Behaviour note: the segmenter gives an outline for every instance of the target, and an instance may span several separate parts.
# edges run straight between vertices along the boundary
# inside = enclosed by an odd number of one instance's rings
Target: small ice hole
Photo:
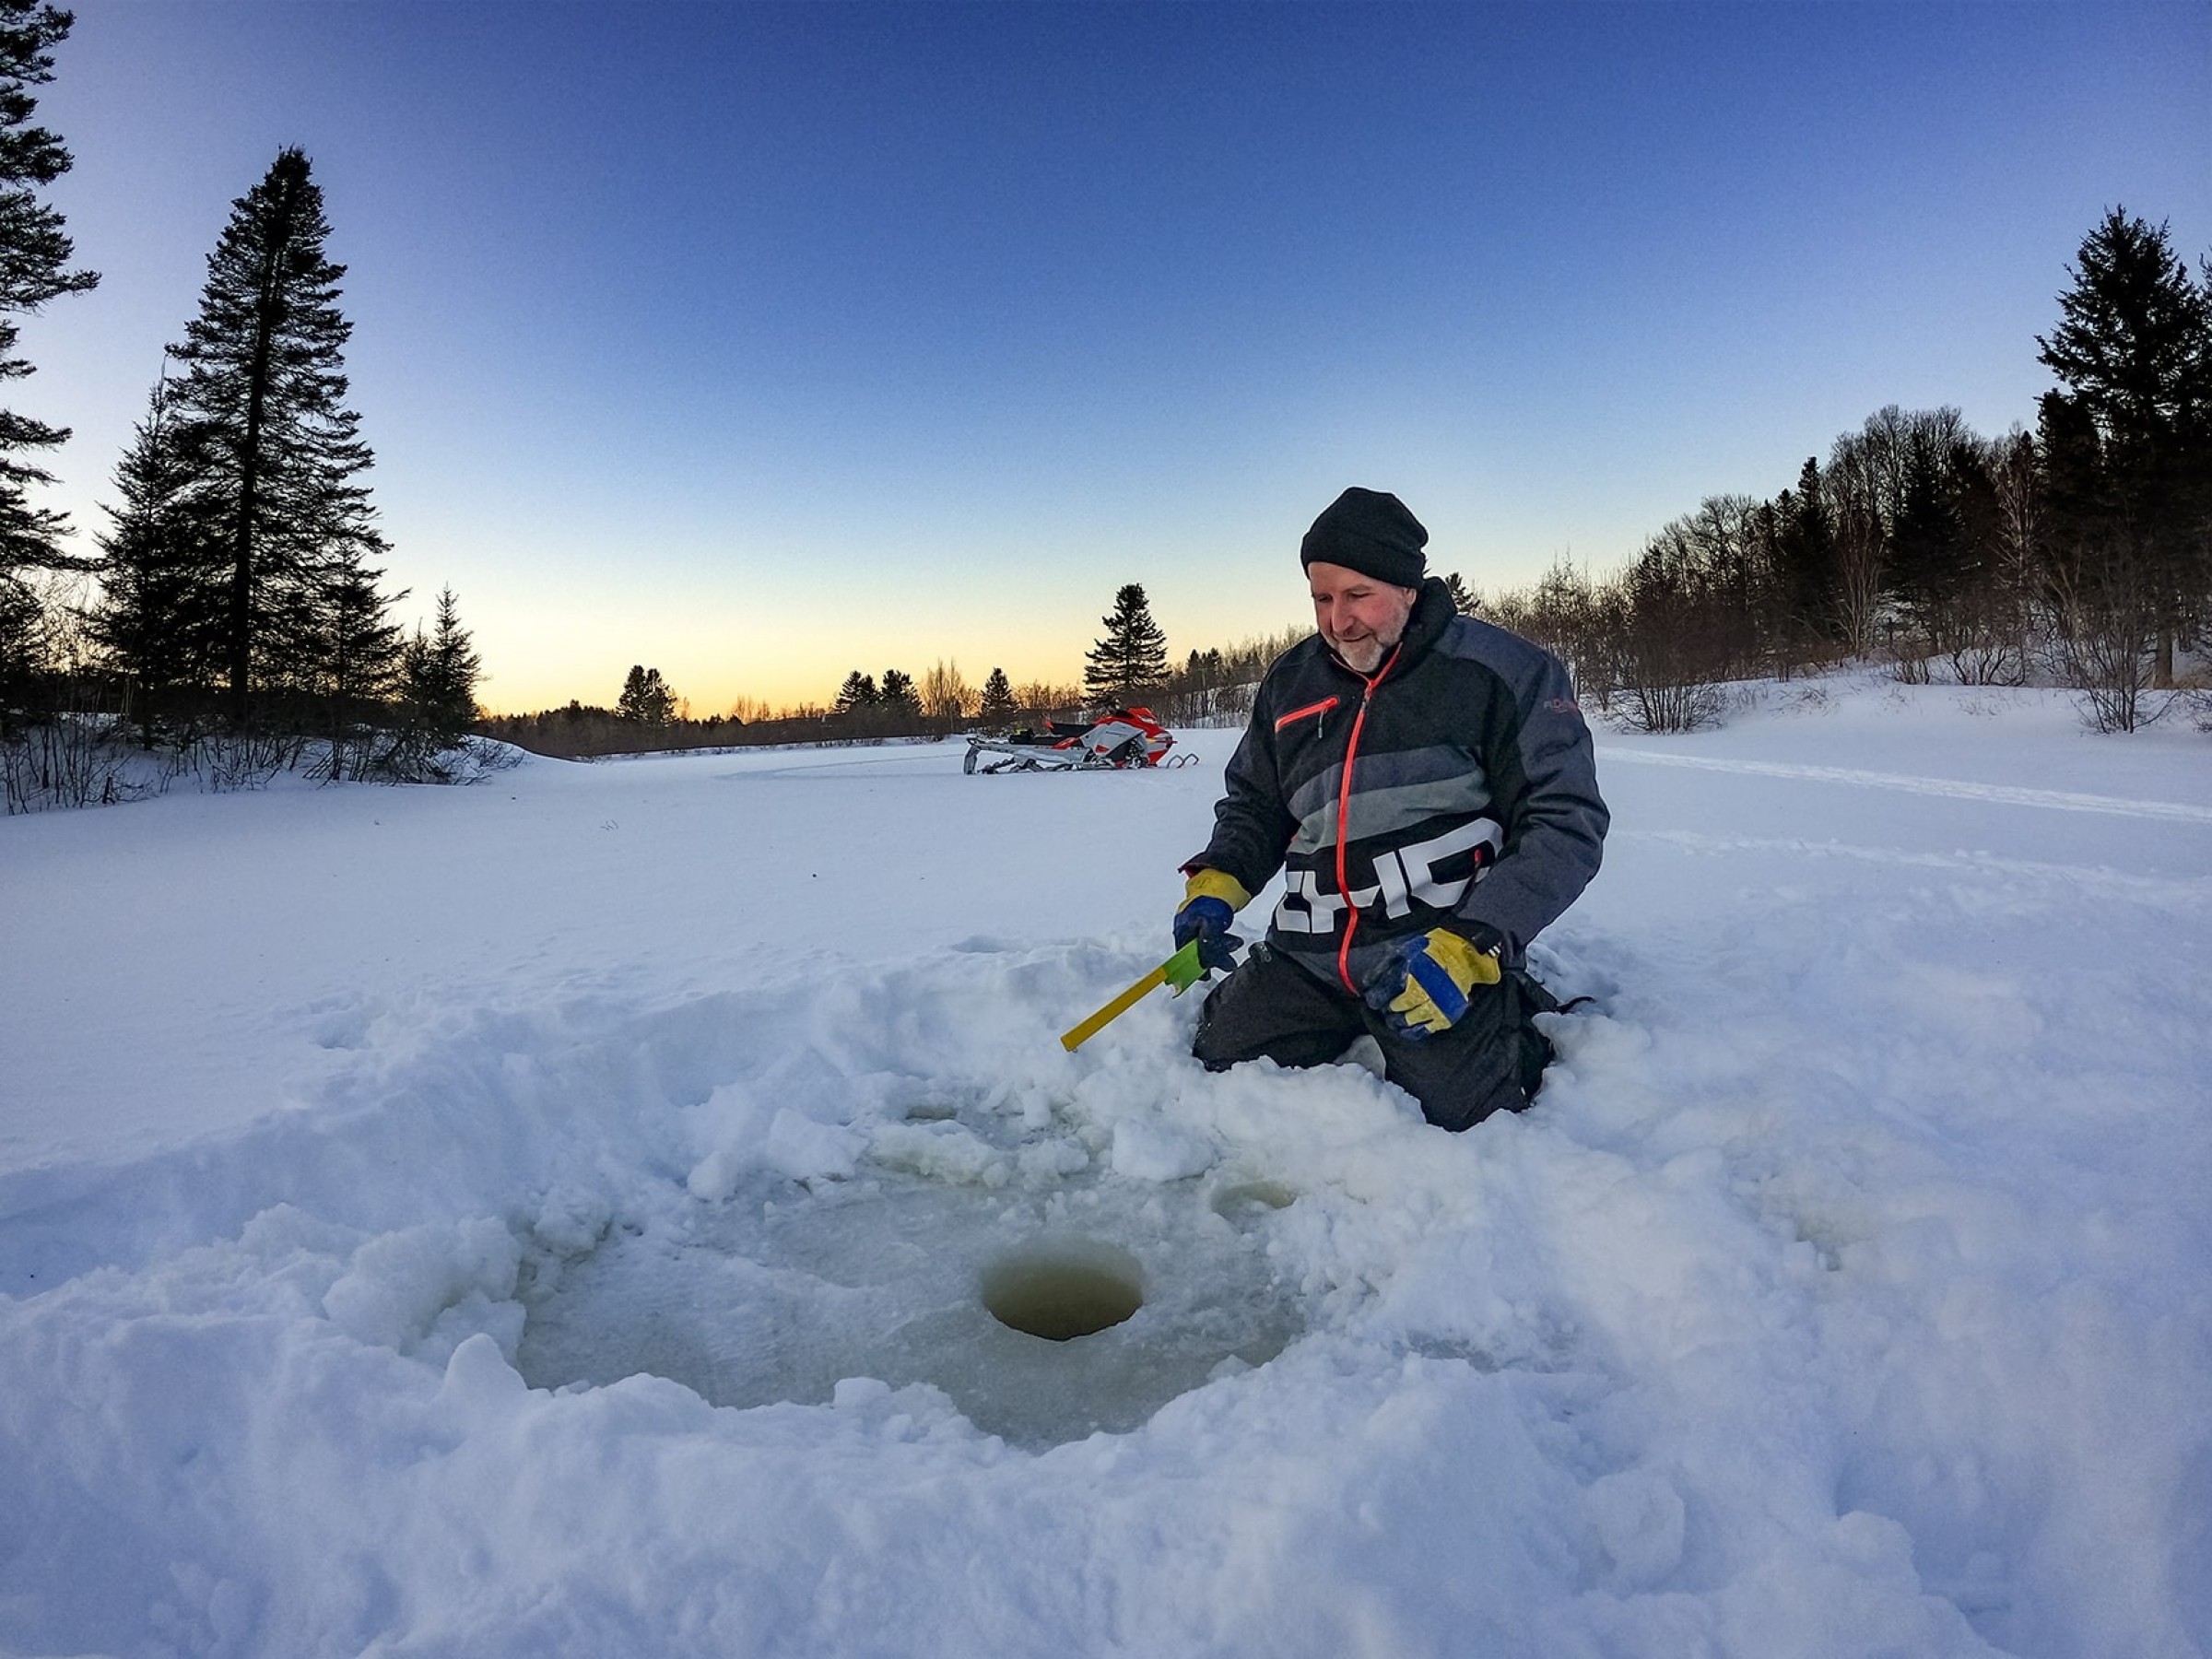
[[[1144,1303],[1141,1265],[1130,1253],[1109,1245],[1087,1241],[1055,1241],[1034,1243],[1001,1258],[983,1270],[981,1289],[985,1309],[1000,1323],[1018,1332],[1055,1342],[1065,1342],[1111,1328],[1128,1320]]]

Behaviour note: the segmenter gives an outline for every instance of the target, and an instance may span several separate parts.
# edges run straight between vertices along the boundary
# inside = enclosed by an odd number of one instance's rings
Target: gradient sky
[[[51,194],[101,286],[25,327],[37,375],[8,389],[11,406],[75,428],[53,497],[90,536],[168,342],[182,338],[228,210],[288,144],[313,159],[355,331],[347,357],[405,618],[450,583],[487,664],[484,700],[504,711],[614,699],[630,663],[655,665],[700,714],[747,700],[827,701],[852,667],[1073,680],[1120,583],[1142,582],[1176,655],[1303,619],[1297,538],[1345,484],[1395,490],[1431,529],[1431,564],[1489,589],[1532,582],[1560,554],[1606,572],[1707,493],[1773,493],[1878,406],[1956,405],[1985,433],[2029,422],[2049,377],[2034,359],[2080,240],[2111,205],[2163,221],[2192,263],[2212,246],[2212,5],[1865,5],[570,4],[488,0],[78,0],[40,112],[77,157]]]

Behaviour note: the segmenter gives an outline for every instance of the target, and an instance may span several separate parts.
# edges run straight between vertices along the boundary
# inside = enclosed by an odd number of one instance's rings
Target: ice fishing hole
[[[984,1307],[999,1323],[1014,1330],[1053,1342],[1066,1342],[1116,1326],[1132,1317],[1144,1303],[1142,1265],[1126,1251],[1090,1241],[1036,1241],[994,1261],[982,1273],[981,1288]]]
[[[868,1179],[806,1194],[765,1173],[726,1200],[712,1205],[669,1202],[623,1218],[582,1256],[535,1250],[519,1293],[527,1312],[516,1364],[532,1387],[607,1386],[641,1372],[679,1382],[715,1406],[747,1408],[782,1402],[830,1404],[843,1379],[935,1386],[979,1430],[1031,1449],[1138,1428],[1172,1399],[1237,1371],[1265,1366],[1307,1327],[1297,1272],[1281,1271],[1272,1248],[1290,1190],[1238,1194],[1088,1177],[994,1188],[930,1180]],[[1112,1302],[1055,1325],[1071,1335],[1054,1341],[1007,1324],[985,1299],[1023,1284],[1041,1265],[1048,1290],[1072,1265],[1111,1284]]]

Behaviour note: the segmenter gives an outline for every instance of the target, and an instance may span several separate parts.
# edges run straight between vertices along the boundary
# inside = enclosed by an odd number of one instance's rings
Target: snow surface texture
[[[2095,739],[2056,698],[1840,682],[1776,689],[1717,734],[1601,740],[1601,779],[1617,814],[1605,874],[1537,952],[1555,988],[1598,1003],[1555,1023],[1561,1056],[1535,1109],[1450,1138],[1361,1065],[1205,1075],[1184,1051],[1200,996],[1153,996],[1072,1057],[1056,1034],[1165,955],[1178,862],[1202,843],[1232,733],[1184,734],[1207,764],[1163,775],[962,777],[958,744],[526,767],[473,790],[287,789],[6,821],[0,848],[0,1652],[43,1654],[1746,1654],[2202,1655],[2212,1609],[2212,745],[2183,727]],[[1005,1330],[975,1306],[982,1275],[1051,1248],[1134,1265],[1144,1303],[1126,1324],[1061,1346]]]

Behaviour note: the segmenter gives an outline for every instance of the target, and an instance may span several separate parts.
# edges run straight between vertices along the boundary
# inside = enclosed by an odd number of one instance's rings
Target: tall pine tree
[[[101,600],[89,618],[91,632],[132,686],[132,707],[145,744],[150,747],[173,692],[210,683],[220,649],[220,581],[223,555],[206,524],[194,516],[186,488],[191,480],[179,452],[166,375],[153,389],[147,412],[117,467],[114,479],[119,503],[111,509],[112,528],[100,538]]]
[[[1914,429],[1906,443],[1903,493],[1891,537],[1890,583],[1895,594],[1920,621],[1925,637],[1936,612],[1963,581],[1960,525],[1954,506],[1945,449],[1933,434]]]
[[[199,313],[171,354],[184,370],[173,394],[178,441],[194,480],[190,489],[196,513],[213,526],[227,558],[223,607],[223,665],[232,722],[248,724],[251,696],[258,687],[300,687],[334,673],[330,636],[312,618],[355,605],[367,559],[384,550],[359,477],[373,462],[358,435],[359,415],[347,407],[343,350],[352,329],[336,306],[345,270],[324,253],[329,227],[303,151],[282,151],[261,183],[239,200],[212,255]]]
[[[1143,586],[1132,582],[1118,589],[1113,611],[1100,619],[1107,632],[1086,653],[1085,694],[1094,702],[1117,707],[1144,701],[1160,688],[1168,677],[1165,635],[1151,617]]]
[[[982,688],[978,719],[986,727],[996,728],[1009,724],[1018,711],[1014,693],[1003,668],[994,666]]]
[[[456,596],[449,587],[440,592],[433,629],[426,636],[419,629],[405,653],[404,677],[407,700],[415,720],[432,749],[441,750],[456,747],[478,717],[477,690],[482,666],[470,633],[461,623]]]
[[[665,724],[675,714],[678,699],[656,668],[634,664],[627,677],[616,708],[618,717],[656,727]]]
[[[74,251],[62,214],[38,198],[36,187],[51,183],[72,166],[72,158],[56,134],[30,124],[37,103],[29,88],[52,81],[52,47],[68,35],[74,16],[36,0],[0,0],[0,382],[32,373],[32,364],[17,355],[20,316],[36,312],[52,298],[88,290],[100,280],[96,272],[66,269]],[[76,567],[58,544],[67,529],[65,514],[31,504],[30,488],[52,481],[52,475],[24,455],[65,441],[69,432],[14,411],[0,408],[0,709],[7,705],[6,684],[26,666],[25,653],[40,608],[21,577],[24,571]]]
[[[1790,629],[1801,639],[1833,641],[1840,633],[1836,539],[1827,499],[1828,491],[1816,456],[1804,462],[1794,491],[1785,489],[1776,501],[1774,551],[1777,583]]]
[[[873,677],[855,669],[851,671],[840,688],[833,704],[833,712],[843,715],[863,714],[877,706],[879,695]]]
[[[2204,616],[2212,594],[2212,289],[2196,284],[2171,247],[2168,231],[2114,206],[2080,246],[2072,287],[2057,298],[2063,320],[2049,336],[2039,336],[2040,359],[2063,387],[2043,402],[2044,439],[2054,464],[2079,468],[2064,487],[2085,545],[2128,583],[2142,583],[2153,606],[2156,641],[2155,685],[2171,685],[2175,638]]]
[[[912,677],[900,669],[894,667],[884,670],[879,682],[879,703],[886,712],[908,720],[918,718],[922,711],[920,693]]]
[[[306,688],[320,701],[330,743],[329,776],[340,780],[346,775],[349,753],[355,776],[364,776],[372,759],[375,728],[402,683],[404,639],[401,629],[388,619],[388,601],[379,587],[382,572],[367,565],[365,547],[351,541],[341,544],[313,574],[311,604],[297,621],[299,657],[312,668]]]

